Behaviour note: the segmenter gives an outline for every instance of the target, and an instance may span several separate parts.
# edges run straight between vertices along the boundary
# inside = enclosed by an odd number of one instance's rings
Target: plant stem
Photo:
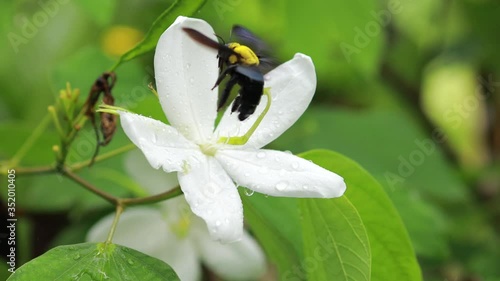
[[[109,233],[106,242],[106,244],[108,244],[112,243],[112,239],[114,235],[119,219],[121,215],[124,210],[124,206],[123,206],[119,204],[117,205],[116,206],[116,211],[114,219]]]
[[[112,195],[97,188],[93,185],[66,168],[64,168],[60,171],[62,175],[63,175],[74,181],[93,193],[101,197],[114,205],[118,205],[119,203],[119,199]]]
[[[136,198],[128,198],[118,199],[121,204],[129,206],[130,205],[136,205],[154,203],[166,200],[167,199],[173,198],[182,194],[182,192],[179,186],[176,187],[168,191],[158,194],[146,197]]]
[[[50,115],[48,112],[39,124],[32,133],[26,140],[9,162],[9,166],[16,167],[22,159],[33,145],[35,142],[45,130],[50,122]]]
[[[16,170],[16,174],[36,174],[51,173],[55,173],[56,171],[55,167],[52,165],[47,165],[47,166],[27,167],[18,167],[12,168]]]
[[[126,145],[116,149],[100,155],[95,158],[94,163],[96,163],[110,158],[123,153],[131,150],[137,147],[135,145],[131,143],[131,144]],[[80,162],[70,165],[69,168],[72,171],[77,171],[89,165],[91,161],[92,160],[86,160],[81,162]]]

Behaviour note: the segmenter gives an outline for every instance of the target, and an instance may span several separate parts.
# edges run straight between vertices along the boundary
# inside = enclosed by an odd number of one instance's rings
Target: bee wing
[[[262,40],[250,31],[244,27],[240,25],[234,25],[231,32],[231,40],[247,46],[251,48],[256,53],[259,58],[260,63],[258,68],[262,73],[266,73],[276,67],[278,63],[275,59],[269,56],[270,50],[269,46]]]
[[[217,49],[220,53],[225,54],[234,54],[234,51],[223,44],[221,44],[218,42],[210,38],[196,30],[191,28],[183,28],[184,31],[194,40],[200,43],[201,44],[214,49]]]
[[[266,43],[250,31],[244,27],[240,25],[234,25],[231,31],[231,40],[247,46],[251,48],[256,52],[259,53],[265,52],[270,49],[269,48]]]

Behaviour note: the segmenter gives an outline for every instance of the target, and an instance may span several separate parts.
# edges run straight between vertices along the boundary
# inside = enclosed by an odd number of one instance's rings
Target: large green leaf
[[[398,281],[403,280],[407,281],[422,280],[420,269],[407,233],[399,215],[381,186],[372,176],[356,163],[342,155],[328,150],[314,150],[299,155],[327,169],[335,172],[343,177],[347,185],[346,195],[356,208],[366,229],[371,247],[372,261],[371,281]],[[335,221],[324,221],[328,224],[336,224],[340,222]]]
[[[205,4],[206,0],[194,0],[190,1],[184,0],[176,0],[173,4],[160,15],[154,22],[143,40],[140,42],[133,48],[121,56],[115,67],[115,68],[123,62],[130,60],[154,49],[161,35],[175,20],[179,15],[190,16],[196,12]]]
[[[99,243],[85,243],[73,245],[57,247],[36,258],[17,269],[14,274],[10,275],[9,281],[29,281],[36,280],[40,281],[65,280],[129,280],[133,281],[140,280],[180,280],[170,266],[159,260],[132,249],[120,245]]]
[[[300,226],[298,218],[298,211],[297,200],[292,198],[287,198],[267,197],[257,193],[251,196],[241,195],[244,206],[244,213],[245,219],[254,234],[261,244],[271,261],[277,266],[279,275],[282,276],[294,268],[298,266],[301,256],[301,247]]]
[[[464,204],[468,198],[467,189],[455,170],[450,167],[439,147],[439,143],[424,133],[405,111],[392,109],[360,111],[336,110],[329,110],[323,107],[313,107],[289,130],[273,143],[272,147],[278,149],[289,149],[293,151],[305,151],[311,148],[319,148],[334,149],[350,157],[363,165],[385,188],[406,224],[416,252],[420,256],[440,259],[446,256],[449,251],[446,243],[448,227],[441,218],[450,211],[433,204],[437,201],[456,204]],[[423,237],[435,237],[430,239]]]
[[[363,222],[355,208],[345,196],[340,198],[328,200],[320,199],[302,199],[300,204],[303,217],[302,223],[305,257],[301,265],[309,280],[335,280],[370,281],[371,263],[370,243]]]

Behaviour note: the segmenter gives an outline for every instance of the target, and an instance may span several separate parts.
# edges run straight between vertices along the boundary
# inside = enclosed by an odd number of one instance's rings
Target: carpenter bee
[[[275,65],[274,61],[265,56],[266,44],[247,29],[238,25],[232,27],[231,35],[240,43],[234,42],[226,43],[219,37],[223,42],[222,44],[191,28],[182,28],[191,38],[204,45],[218,50],[218,56],[219,76],[212,90],[220,84],[227,74],[230,76],[218,102],[217,110],[221,109],[227,101],[231,91],[235,84],[239,84],[240,88],[239,92],[231,108],[231,113],[238,112],[238,120],[243,121],[253,114],[260,101],[261,97],[263,93],[264,81],[263,73],[270,70]]]

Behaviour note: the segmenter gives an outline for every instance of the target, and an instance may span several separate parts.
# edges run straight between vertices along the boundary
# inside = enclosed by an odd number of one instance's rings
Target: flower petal
[[[220,277],[225,280],[258,280],[266,271],[266,264],[264,252],[259,245],[248,233],[244,232],[241,240],[230,244],[222,244],[209,238],[207,234],[207,230],[205,225],[197,225],[200,227],[193,226],[193,240],[197,248],[202,261],[208,268],[212,270]]]
[[[156,169],[162,167],[164,171],[169,172],[178,171],[182,170],[186,162],[198,158],[202,156],[198,146],[190,142],[174,128],[156,120],[136,114],[120,111],[121,125],[127,135],[134,144],[139,147],[152,167]]]
[[[342,177],[319,166],[309,161],[288,153],[272,150],[259,150],[253,151],[222,149],[217,152],[215,157],[221,164],[234,181],[241,185],[258,192],[274,196],[297,197],[309,197],[326,198],[339,197],[344,193],[346,186]]]
[[[216,110],[217,90],[210,91],[218,78],[218,71],[217,50],[206,47],[193,40],[182,28],[187,27],[194,29],[217,41],[212,28],[209,24],[202,20],[183,17],[179,17],[160,37],[156,50],[154,60],[156,84],[161,105],[170,123],[189,139],[199,143],[210,138],[213,132],[215,118],[217,114]]]
[[[113,238],[113,243],[129,247],[164,261],[172,267],[182,280],[190,280],[195,281],[199,280],[201,273],[198,257],[193,245],[190,240],[180,240],[170,231],[167,224],[162,218],[161,214],[157,209],[140,207],[136,208],[128,209],[122,214]],[[114,214],[110,214],[99,221],[90,229],[87,235],[87,241],[96,242],[101,242],[105,241],[112,224],[114,218]]]
[[[268,144],[279,136],[298,120],[308,106],[314,94],[316,87],[316,76],[314,66],[311,58],[298,52],[293,59],[279,66],[270,72],[265,77],[265,87],[269,87],[272,97],[272,103],[268,112],[257,129],[250,138],[245,147],[260,148]],[[221,136],[232,136],[245,134],[254,123],[265,107],[268,99],[264,96],[261,101],[254,114],[243,122],[239,121],[236,114],[231,114],[230,110],[231,106],[225,112],[216,130],[216,135]]]
[[[240,239],[243,231],[243,212],[241,200],[236,187],[227,174],[213,157],[205,157],[200,164],[188,171],[178,173],[179,183],[187,201],[194,213],[205,221],[213,239],[226,243],[236,241]]]
[[[178,186],[177,174],[173,173],[169,173],[159,170],[153,169],[143,154],[138,150],[134,150],[127,154],[125,158],[125,164],[126,170],[148,194],[153,195],[168,191]]]

